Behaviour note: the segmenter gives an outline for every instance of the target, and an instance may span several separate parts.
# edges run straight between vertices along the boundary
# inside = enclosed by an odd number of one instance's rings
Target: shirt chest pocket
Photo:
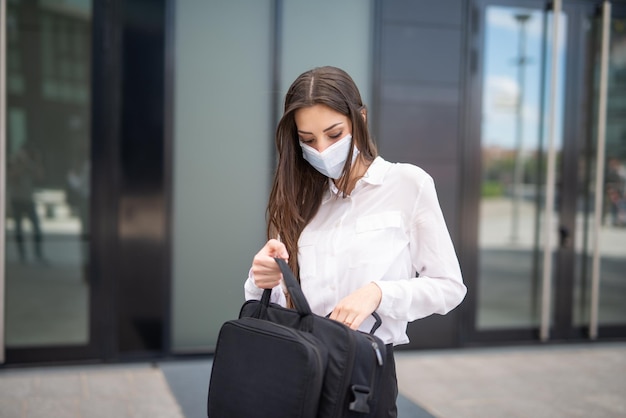
[[[390,264],[395,260],[399,253],[408,246],[409,241],[401,211],[389,211],[372,215],[368,215],[357,218],[355,229],[355,238],[350,253],[350,266],[361,266],[375,263]]]

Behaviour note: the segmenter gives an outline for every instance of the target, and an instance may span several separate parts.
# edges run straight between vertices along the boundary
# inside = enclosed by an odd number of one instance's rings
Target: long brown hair
[[[300,75],[291,85],[285,97],[284,113],[277,127],[275,140],[278,153],[278,163],[273,182],[267,210],[268,219],[267,232],[268,238],[279,238],[285,245],[289,254],[289,264],[299,280],[299,271],[297,258],[299,237],[303,229],[315,215],[321,204],[323,195],[328,186],[329,179],[314,168],[303,158],[294,117],[297,110],[319,104],[325,105],[349,118],[352,124],[352,144],[358,148],[361,161],[368,165],[377,157],[377,150],[368,130],[365,114],[366,110],[357,87],[352,78],[344,71],[336,67],[326,66],[312,69]],[[336,185],[345,198],[349,191],[354,147],[351,147],[340,179],[336,181]]]

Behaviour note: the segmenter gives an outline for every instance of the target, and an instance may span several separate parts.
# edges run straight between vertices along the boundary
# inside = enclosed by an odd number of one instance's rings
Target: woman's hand
[[[357,290],[340,301],[331,314],[329,318],[343,323],[352,329],[357,330],[364,320],[372,314],[378,307],[382,297],[382,293],[379,286],[372,282],[367,285]]]
[[[254,278],[254,282],[257,287],[264,289],[270,289],[279,285],[282,278],[282,274],[279,267],[274,258],[279,258],[288,260],[289,256],[285,245],[276,239],[270,239],[265,245],[254,257],[252,267],[252,273]]]

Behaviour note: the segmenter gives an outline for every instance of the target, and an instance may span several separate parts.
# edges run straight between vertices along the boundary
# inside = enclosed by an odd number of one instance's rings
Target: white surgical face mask
[[[333,179],[337,179],[341,177],[343,167],[344,167],[350,148],[352,136],[349,134],[344,137],[333,144],[320,153],[312,147],[300,141],[300,145],[302,149],[304,159],[319,172],[328,177]],[[359,150],[355,147],[351,164],[353,164]]]

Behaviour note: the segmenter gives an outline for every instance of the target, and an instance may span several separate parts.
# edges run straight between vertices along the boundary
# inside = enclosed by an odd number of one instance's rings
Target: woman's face
[[[323,104],[317,104],[312,106],[299,109],[296,111],[294,117],[300,141],[320,152],[322,152],[330,146],[347,135],[352,133],[352,123],[348,117],[338,112]]]

